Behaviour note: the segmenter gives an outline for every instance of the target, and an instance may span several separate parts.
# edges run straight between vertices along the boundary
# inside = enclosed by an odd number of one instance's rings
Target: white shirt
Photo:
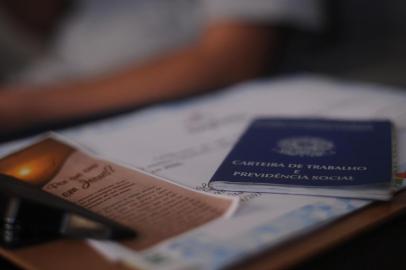
[[[169,0],[115,0],[80,0],[76,9],[61,27],[52,49],[48,54],[41,57],[18,76],[18,80],[32,83],[90,76],[113,71],[118,68],[131,64],[138,63],[186,44],[196,39],[208,22],[227,19],[233,19],[274,24],[289,24],[299,28],[304,28],[312,30],[318,29],[322,24],[323,19],[318,0]]]

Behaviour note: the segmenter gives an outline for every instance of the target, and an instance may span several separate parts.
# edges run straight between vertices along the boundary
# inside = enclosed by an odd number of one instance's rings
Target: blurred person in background
[[[116,111],[203,92],[262,75],[276,60],[275,50],[280,44],[279,25],[289,25],[311,31],[317,30],[321,24],[321,16],[318,1],[312,0],[252,0],[147,0],[84,0],[72,1],[38,0],[34,1],[12,0],[2,0],[0,6],[0,52],[1,58],[0,71],[3,75],[3,82],[0,86],[0,131],[6,132]]]
[[[4,79],[0,89],[0,132],[7,132],[44,124],[50,124],[129,109],[144,105],[205,92],[266,74],[272,69],[274,74],[306,71],[406,85],[404,73],[406,69],[406,22],[406,1],[394,0],[388,2],[364,0],[249,0],[76,0],[38,0],[34,1],[12,0],[2,0],[0,6],[0,71]]]

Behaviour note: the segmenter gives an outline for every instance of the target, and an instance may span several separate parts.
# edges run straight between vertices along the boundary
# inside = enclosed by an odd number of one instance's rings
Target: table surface
[[[406,190],[396,195],[396,199],[388,203],[377,203],[358,212],[345,217],[323,229],[291,241],[275,249],[259,255],[231,269],[293,269],[297,270],[320,269],[406,269],[406,259],[405,252],[406,234],[404,230],[406,226]],[[0,136],[0,141],[5,141],[11,138],[22,137],[42,131],[45,127],[39,127],[35,130],[31,130],[18,134],[8,134],[8,136]],[[0,269],[11,270],[21,269],[5,260],[0,258]],[[59,123],[52,127],[64,127],[69,126],[73,123]],[[85,119],[74,124],[79,124],[100,118],[98,116],[93,119]]]

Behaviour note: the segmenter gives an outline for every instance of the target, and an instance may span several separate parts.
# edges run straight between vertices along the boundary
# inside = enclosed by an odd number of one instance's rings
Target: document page
[[[406,170],[406,113],[404,107],[406,96],[404,91],[372,84],[342,82],[324,78],[312,77],[299,77],[273,81],[263,81],[243,84],[213,95],[149,109],[139,112],[67,131],[63,134],[99,153],[130,164],[148,172],[168,178],[175,182],[195,188],[206,189],[207,182],[252,119],[259,117],[314,117],[348,119],[389,119],[395,123],[398,146],[398,159],[400,170]]]
[[[273,80],[254,81],[231,87],[215,94],[153,107],[125,115],[62,131],[63,135],[109,160],[115,160],[191,188],[212,193],[223,193],[208,188],[207,184],[214,172],[252,119],[259,117],[319,117],[351,119],[390,119],[395,123],[397,132],[399,176],[406,171],[406,112],[404,108],[406,101],[406,91],[372,84],[336,81],[328,78],[313,76],[299,76]],[[240,197],[241,203],[235,215],[223,222],[214,222],[177,240],[186,245],[174,245],[166,244],[156,246],[156,252],[181,259],[198,260],[200,255],[187,252],[186,244],[193,240],[196,246],[205,247],[207,254],[213,253],[220,244],[230,254],[237,254],[241,257],[265,246],[272,246],[292,235],[305,232],[339,216],[366,205],[367,201],[257,193],[228,192],[227,194]],[[101,243],[91,243],[107,255],[115,254],[111,259],[118,259],[124,252],[115,244],[103,249]],[[26,145],[28,140],[0,146],[0,156]],[[220,261],[215,257],[208,256],[206,262],[214,268],[223,266],[227,261]],[[272,236],[263,237],[262,229],[272,227]],[[257,242],[259,238],[263,240],[262,244]],[[153,247],[148,254],[154,254]]]
[[[223,193],[209,189],[207,183],[219,165],[252,119],[259,117],[279,116],[288,117],[320,117],[350,119],[389,119],[395,122],[398,145],[398,173],[406,172],[406,113],[404,109],[406,94],[400,89],[387,88],[379,85],[337,81],[326,78],[304,76],[278,80],[260,81],[239,85],[213,95],[149,109],[126,116],[68,131],[63,134],[99,153],[131,164],[141,169],[193,188],[214,193]],[[152,248],[148,253],[150,258],[156,256],[168,258],[162,268],[168,267],[167,262],[172,258],[182,261],[199,261],[203,268],[219,268],[258,250],[278,244],[287,238],[317,228],[317,226],[366,205],[367,201],[312,197],[257,193],[228,192],[229,195],[239,196],[242,200],[239,209],[232,218],[224,222],[216,222],[199,230],[173,241]],[[219,259],[215,254],[220,246],[230,257]],[[191,252],[193,245],[198,252]],[[203,261],[201,254],[208,254]],[[269,228],[273,232],[264,235]],[[131,260],[127,256],[123,256],[123,260]]]
[[[142,249],[221,217],[230,215],[236,207],[236,200],[229,197],[211,195],[180,186],[145,173],[135,170],[104,160],[93,157],[53,137],[49,137],[43,140],[0,160],[0,172],[34,185],[43,190],[117,222],[136,231],[138,235],[136,239],[125,241],[125,244],[135,249]]]

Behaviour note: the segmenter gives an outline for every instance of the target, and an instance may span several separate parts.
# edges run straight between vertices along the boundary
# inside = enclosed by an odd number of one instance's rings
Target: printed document
[[[397,127],[399,177],[406,171],[406,112],[404,108],[406,101],[406,93],[398,89],[387,88],[379,85],[337,81],[322,77],[306,76],[299,76],[275,80],[256,81],[235,86],[210,95],[153,107],[125,115],[66,130],[61,132],[66,137],[110,160],[116,160],[177,183],[202,191],[218,193],[209,189],[207,183],[219,165],[252,119],[259,117],[318,117],[352,119],[391,119]],[[203,268],[216,269],[263,248],[275,245],[288,237],[309,231],[326,222],[366,205],[367,201],[301,196],[255,193],[229,192],[225,194],[241,197],[241,203],[239,208],[233,217],[225,221],[211,223],[181,237],[175,241],[169,241],[151,248],[147,253],[150,259],[157,255],[178,261],[198,261]],[[122,248],[115,244],[99,243],[91,243],[112,259],[121,259],[131,261]],[[29,143],[25,140],[19,142],[6,144],[0,147],[0,156]],[[187,252],[192,242],[194,246],[206,250],[207,257],[204,263],[197,258],[199,253]],[[230,255],[224,261],[212,256],[219,246]]]
[[[237,206],[237,200],[230,197],[220,196],[201,192],[175,184],[143,172],[119,165],[106,160],[96,158],[68,144],[55,136],[48,136],[26,148],[0,159],[0,173],[12,176],[18,181],[22,181],[46,192],[54,195],[114,221],[136,232],[137,237],[123,242],[128,246],[137,250],[142,249],[200,226],[221,217],[231,216]]]

